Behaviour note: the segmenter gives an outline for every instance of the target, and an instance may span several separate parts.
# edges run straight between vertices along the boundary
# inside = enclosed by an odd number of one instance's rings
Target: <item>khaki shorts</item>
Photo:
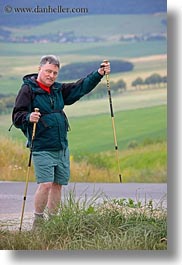
[[[33,159],[34,167],[37,183],[53,182],[62,185],[67,185],[70,177],[70,164],[69,149],[67,148],[66,150],[52,151],[35,151],[31,154],[33,154]]]

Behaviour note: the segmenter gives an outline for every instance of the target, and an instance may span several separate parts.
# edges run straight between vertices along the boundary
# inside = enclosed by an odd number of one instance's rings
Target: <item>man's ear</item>
[[[41,70],[41,66],[38,67],[38,72]]]

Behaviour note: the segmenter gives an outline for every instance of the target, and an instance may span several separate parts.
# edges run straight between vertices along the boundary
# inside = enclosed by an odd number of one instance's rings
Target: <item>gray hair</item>
[[[41,56],[40,65],[41,66],[42,66],[46,64],[48,62],[50,64],[56,65],[59,69],[60,67],[60,63],[58,58],[54,55],[46,55],[42,57]]]

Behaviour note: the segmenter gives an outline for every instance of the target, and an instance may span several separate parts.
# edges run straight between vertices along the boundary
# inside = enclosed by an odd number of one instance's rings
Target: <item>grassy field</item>
[[[134,110],[139,108],[143,108],[161,105],[166,105],[167,103],[167,90],[166,88],[163,88],[159,89],[146,90],[136,91],[131,91],[123,93],[122,93],[112,96],[112,100],[113,108],[115,113],[121,111],[130,110]],[[75,117],[87,116],[91,115],[106,114],[110,115],[109,103],[107,93],[106,91],[106,97],[101,99],[87,100],[89,101],[82,100],[78,102],[73,105],[67,106],[65,106],[65,111],[68,116],[72,118]]]
[[[72,31],[79,36],[83,35],[98,37],[107,37],[108,42],[85,43],[0,43],[1,64],[0,69],[0,93],[6,94],[10,93],[17,94],[22,82],[22,76],[28,73],[37,72],[37,67],[40,57],[45,54],[55,54],[59,56],[63,65],[69,63],[108,59],[112,64],[112,60],[117,59],[129,60],[135,65],[132,72],[109,75],[112,82],[123,78],[127,85],[127,90],[131,88],[132,81],[138,77],[144,78],[156,72],[164,77],[167,73],[166,67],[167,61],[167,50],[166,41],[160,41],[122,42],[117,39],[122,34],[140,34],[166,32],[165,25],[161,22],[166,19],[166,13],[157,15],[111,16],[89,16],[67,19],[63,19],[31,28],[8,28],[14,36],[37,35],[61,32],[63,28],[67,32]],[[97,194],[92,200],[82,202],[76,199],[72,193],[60,206],[61,214],[56,216],[51,220],[47,220],[37,232],[30,231],[14,232],[5,230],[6,223],[0,223],[0,249],[9,250],[128,250],[167,250],[167,214],[165,209],[154,209],[152,200],[148,205],[141,205],[139,201],[134,203],[131,199],[105,200],[103,204],[98,204],[96,199],[101,197]],[[113,98],[117,136],[119,149],[119,160],[123,182],[167,182],[167,145],[166,141],[167,125],[167,92],[165,88],[161,89],[129,92]],[[81,101],[66,109],[72,129],[69,133],[71,169],[71,182],[119,182],[109,107],[107,98],[101,100]],[[29,151],[25,146],[25,139],[19,130],[13,128],[9,134],[8,129],[11,124],[11,115],[0,115],[0,180],[11,181],[24,181],[26,174],[29,155]],[[30,169],[30,181],[35,181],[33,167]]]
[[[96,194],[91,199],[81,202],[80,199],[75,199],[74,194],[70,193],[60,207],[61,213],[50,220],[45,221],[40,228],[35,231],[22,231],[21,233],[14,231],[7,231],[3,229],[3,223],[0,223],[0,249],[5,250],[167,250],[167,214],[165,209],[160,208],[154,209],[152,201],[145,205],[141,205],[141,201],[135,202],[130,199],[126,200],[122,199],[114,200],[105,199],[103,203],[97,204],[97,200],[100,196]]]
[[[123,59],[131,61],[134,65],[134,71],[110,75],[110,81],[117,81],[122,78],[127,84],[127,92],[113,98],[116,128],[121,160],[121,167],[125,177],[125,181],[146,181],[162,182],[166,181],[166,140],[167,120],[166,115],[167,93],[166,88],[130,92],[132,81],[138,77],[144,78],[156,72],[164,77],[167,73],[166,41],[154,41],[124,42],[113,39],[120,34],[134,34],[150,32],[165,32],[165,26],[161,22],[165,17],[165,13],[157,16],[99,16],[95,17],[95,21],[91,16],[82,17],[82,24],[79,18],[65,19],[27,29],[23,28],[13,28],[13,36],[20,36],[33,34],[37,35],[52,32],[56,33],[62,24],[66,32],[74,29],[76,34],[82,33],[90,35],[94,32],[95,36],[110,36],[109,40],[104,42],[84,43],[21,43],[0,43],[0,53],[2,61],[0,68],[0,93],[10,93],[17,94],[22,82],[22,76],[28,73],[37,72],[37,65],[41,55],[53,53],[59,56],[62,64],[106,59],[110,60],[112,70],[112,59]],[[70,144],[72,167],[72,181],[105,181],[106,177],[109,181],[116,182],[116,173],[113,137],[108,101],[107,97],[100,100],[81,101],[65,109],[70,121],[71,130],[68,135]],[[8,134],[8,129],[11,124],[11,115],[1,115],[0,120],[1,131],[0,136],[4,139],[0,142],[7,144],[1,151],[1,179],[22,180],[26,171],[28,151],[25,151],[25,139],[19,130],[14,129]],[[92,27],[92,23],[97,23],[102,19],[102,23]],[[31,180],[35,180],[32,172]],[[108,24],[108,18],[113,20]],[[108,167],[106,160],[110,161]],[[63,81],[73,81],[65,80],[63,75]],[[131,146],[135,148],[127,149]]]
[[[119,151],[119,159],[122,177],[122,182],[132,182],[161,183],[167,181],[167,149],[166,142],[161,140],[147,140],[139,146],[134,141],[128,150]],[[71,182],[119,182],[117,163],[114,151],[98,153],[84,153],[84,150],[81,151],[77,150],[77,154],[70,156],[71,162]],[[29,155],[29,150],[21,143],[6,138],[0,137],[0,143],[1,147],[0,154],[0,167],[1,171],[0,176],[0,181],[25,181]],[[33,166],[30,171],[30,181],[35,181],[34,171],[33,173]]]
[[[126,149],[128,145],[131,141],[136,141],[140,143],[147,139],[166,139],[167,119],[166,115],[167,109],[166,105],[147,108],[119,111],[115,113],[115,122],[118,141],[118,144],[121,150]],[[98,152],[109,151],[114,148],[113,139],[113,134],[109,110],[107,105],[107,110],[102,115],[97,108],[97,112],[94,116],[88,110],[88,116],[68,116],[71,130],[68,134],[70,144],[70,148],[73,155],[77,152],[83,150],[85,153],[90,152],[94,153]],[[8,136],[8,138],[19,140],[23,143],[25,142],[25,138],[21,132],[21,131],[13,127],[10,133],[8,130],[11,124],[11,115],[0,115],[0,121],[1,131],[0,135],[4,136]],[[81,109],[77,110],[77,115],[83,110]],[[87,101],[83,102],[86,109]],[[93,137],[89,137],[91,132]],[[74,106],[71,111],[74,112]]]
[[[62,32],[62,28],[66,32],[73,32],[77,36],[83,35],[99,37],[108,37],[107,41],[80,43],[13,43],[1,42],[0,45],[1,64],[0,69],[0,80],[1,84],[0,89],[0,93],[11,93],[16,94],[20,87],[22,81],[22,76],[28,73],[37,72],[38,64],[40,57],[45,54],[54,54],[59,56],[63,65],[69,63],[90,61],[107,59],[111,61],[115,59],[119,59],[128,60],[134,63],[134,71],[121,74],[111,75],[111,80],[115,80],[123,78],[129,87],[134,79],[139,76],[143,78],[157,71],[160,75],[166,75],[166,62],[167,45],[166,41],[151,41],[129,42],[124,42],[118,41],[118,36],[125,34],[142,34],[166,32],[166,27],[163,22],[166,18],[166,14],[159,14],[157,15],[98,15],[93,16],[89,15],[85,16],[63,19],[58,20],[40,25],[27,28],[20,27],[7,28],[15,36],[37,35]],[[71,80],[65,80],[63,75],[63,81],[73,81]],[[141,58],[137,62],[136,58]]]
[[[119,112],[115,113],[115,119],[118,142],[120,149],[126,149],[128,145],[131,141],[136,141],[139,143],[143,142],[146,138],[153,139],[166,139],[166,106],[159,106],[159,107],[131,110]],[[72,130],[69,134],[70,146],[71,150],[73,154],[77,152],[77,150],[82,150],[85,152],[97,152],[108,151],[114,149],[113,138],[113,134],[111,124],[110,116],[105,114],[99,115],[85,117],[71,118],[70,122]]]
[[[132,60],[132,58],[144,57],[158,55],[162,54],[166,54],[166,41],[152,41],[148,42],[142,41],[141,42],[131,43],[112,42],[84,43],[44,43],[46,44],[38,43],[22,43],[21,45],[18,43],[0,43],[0,53],[4,67],[7,67],[8,70],[12,70],[7,74],[22,74],[21,70],[33,70],[37,65],[41,56],[45,54],[49,54],[50,52],[59,56],[61,60],[62,64],[98,60],[99,58],[102,60],[106,58],[110,60],[115,59],[128,59]],[[6,69],[1,65],[1,75],[7,73]],[[24,69],[23,67],[27,67]]]
[[[1,84],[0,89],[0,93],[6,94],[10,93],[17,94],[21,86],[22,82],[22,77],[29,73],[33,73],[37,72],[38,67],[38,63],[40,59],[41,54],[37,55],[15,56],[5,55],[1,57],[3,62],[0,67],[1,74],[0,79]],[[131,84],[137,77],[141,77],[144,79],[154,73],[157,73],[165,77],[167,70],[166,66],[167,58],[165,54],[161,55],[155,55],[143,57],[137,61],[137,56],[128,60],[134,63],[134,70],[130,72],[121,73],[113,75],[111,71],[110,80],[116,82],[121,79],[125,81],[129,90],[131,88]],[[112,59],[117,58],[117,53],[115,53],[115,56],[101,55],[94,55],[88,57],[87,55],[78,55],[76,52],[72,55],[62,55],[63,64],[75,62],[82,61],[82,62],[90,60],[98,59],[102,62],[104,58],[110,58],[111,64],[112,68]],[[42,55],[50,51],[52,46],[49,47],[45,53],[43,51]],[[64,75],[62,82],[75,81],[77,80],[64,80]],[[14,55],[18,49],[13,46],[12,49],[15,49],[13,53]],[[38,48],[39,51],[44,49],[40,45]],[[8,50],[8,54],[11,50],[11,44]],[[134,47],[131,49],[135,49]],[[103,78],[103,82],[105,82]],[[112,48],[112,46],[109,47]]]
[[[114,74],[111,73],[110,77],[111,81],[115,81],[122,79],[126,82],[128,90],[130,89],[132,81],[139,77],[145,78],[150,75],[157,72],[159,75],[165,76],[167,72],[166,63],[167,63],[166,52],[166,42],[151,42],[129,43],[123,44],[115,42],[104,43],[100,43],[72,43],[64,44],[54,43],[42,44],[38,43],[32,44],[28,43],[19,45],[14,43],[0,43],[0,53],[2,61],[0,68],[1,73],[0,78],[1,84],[0,89],[0,93],[6,94],[9,93],[17,94],[18,91],[22,83],[22,77],[27,74],[37,72],[39,60],[42,55],[52,53],[57,55],[60,57],[62,65],[69,63],[91,61],[100,59],[101,63],[106,57],[111,63],[112,68],[112,60],[117,59],[121,59],[131,61],[134,65],[133,71],[124,73]],[[77,80],[65,80],[63,75],[62,82],[75,81]]]
[[[122,170],[124,182],[166,182],[167,161],[166,130],[166,105],[154,107],[117,112],[115,116],[116,125],[119,150],[120,164]],[[72,130],[69,134],[69,139],[71,155],[71,181],[110,182],[118,182],[117,164],[115,156],[113,136],[110,118],[108,114],[100,114],[100,115],[76,117],[70,119]],[[28,151],[25,147],[25,139],[19,130],[13,129],[7,137],[7,116],[1,117],[1,145],[0,156],[1,180],[24,180],[27,168],[28,155]],[[30,181],[35,181],[32,169]]]

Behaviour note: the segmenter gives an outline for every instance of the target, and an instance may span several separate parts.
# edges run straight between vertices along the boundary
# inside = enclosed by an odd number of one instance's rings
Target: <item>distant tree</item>
[[[160,85],[161,81],[162,83],[162,77],[158,74],[156,73],[151,76],[152,82],[152,83],[156,85]]]
[[[102,82],[103,83],[98,84],[96,88],[80,100],[82,100],[95,99],[107,97],[107,88],[106,83]],[[120,80],[117,82],[110,81],[110,87],[112,96],[113,95],[117,95],[117,94],[126,90],[126,83],[122,80]]]
[[[120,79],[117,83],[116,81],[116,86],[118,91],[125,91],[127,87],[126,82],[125,81],[121,79],[121,81]]]
[[[155,73],[145,79],[144,83],[148,85],[148,86],[152,85],[156,85],[159,86],[162,81],[162,78],[159,74]]]
[[[145,84],[149,87],[151,83],[151,77],[147,77],[144,81],[144,85]]]
[[[132,83],[132,87],[133,86],[137,89],[141,89],[141,87],[144,83],[143,79],[140,77],[136,78]]]

